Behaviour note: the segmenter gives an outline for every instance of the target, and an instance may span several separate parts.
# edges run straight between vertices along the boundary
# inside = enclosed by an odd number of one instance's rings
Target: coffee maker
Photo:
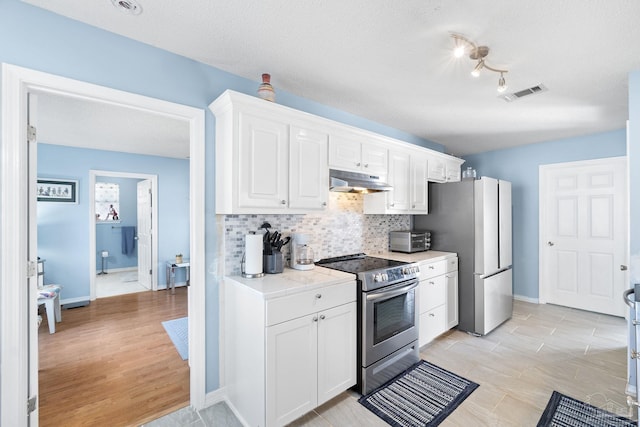
[[[299,270],[309,270],[314,268],[314,251],[308,244],[311,239],[311,235],[303,233],[291,233],[291,257],[290,264],[291,268]]]

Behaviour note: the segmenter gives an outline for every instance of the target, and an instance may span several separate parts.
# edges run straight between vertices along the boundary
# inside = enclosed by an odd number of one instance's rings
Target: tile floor
[[[110,272],[106,274],[96,276],[96,297],[100,298],[132,293],[146,291],[149,290],[137,282],[137,270],[126,271]]]
[[[625,319],[551,305],[540,305],[515,301],[513,318],[486,336],[478,338],[456,330],[451,331],[421,349],[422,358],[478,383],[480,387],[455,410],[441,425],[447,426],[535,426],[553,390],[627,417],[636,419],[635,411],[630,411],[626,404],[626,324]],[[357,402],[358,395],[349,390],[292,423],[292,427],[307,426],[311,427],[382,426],[387,425]],[[241,426],[225,403],[220,403],[197,413],[188,407],[146,425],[150,427],[173,426]]]

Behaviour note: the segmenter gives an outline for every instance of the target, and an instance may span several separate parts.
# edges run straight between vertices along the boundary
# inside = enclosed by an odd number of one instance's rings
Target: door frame
[[[625,174],[627,181],[627,190],[625,203],[627,219],[628,217],[628,177],[629,165],[627,156],[617,156],[588,160],[539,165],[539,243],[539,280],[538,289],[539,293],[538,302],[546,305],[549,293],[547,277],[549,273],[545,255],[548,251],[545,251],[546,237],[544,233],[547,225],[547,213],[548,207],[546,201],[545,185],[546,171],[568,166],[573,167],[587,167],[613,161],[625,161],[627,170]],[[625,225],[627,229],[626,237],[628,242],[625,246],[625,265],[628,265],[629,255],[629,247],[628,243],[629,237],[629,221]],[[628,273],[627,271],[624,283],[628,283]]]
[[[0,147],[0,202],[2,207],[0,227],[0,425],[24,426],[28,424],[27,407],[29,372],[29,341],[27,287],[27,241],[29,222],[27,167],[28,163],[27,136],[27,93],[32,92],[44,92],[76,96],[158,113],[189,122],[190,137],[190,183],[189,196],[191,284],[188,311],[191,318],[189,336],[191,406],[200,410],[205,404],[206,355],[205,350],[205,277],[205,110],[170,102],[8,64],[2,63]],[[37,375],[37,366],[31,375]]]
[[[154,174],[134,173],[98,170],[89,170],[89,185],[90,191],[89,202],[90,206],[89,213],[89,243],[90,259],[89,263],[90,279],[90,297],[91,301],[96,300],[96,235],[95,208],[95,189],[96,177],[108,177],[127,178],[145,180],[151,180],[152,190],[153,197],[157,197],[158,191],[158,176]],[[152,291],[158,291],[158,249],[157,244],[158,240],[157,236],[158,228],[158,203],[152,203],[152,258],[151,262],[152,276]]]

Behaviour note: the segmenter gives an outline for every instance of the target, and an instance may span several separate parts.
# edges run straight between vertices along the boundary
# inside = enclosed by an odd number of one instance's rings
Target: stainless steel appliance
[[[418,342],[419,313],[417,309],[418,295],[418,280],[419,268],[417,264],[366,256],[364,253],[325,259],[318,262],[321,266],[351,273],[355,273],[359,289],[357,301],[358,309],[357,354],[359,367],[356,388],[359,393],[366,394],[389,380],[420,360]]]
[[[424,251],[430,250],[431,233],[428,231],[393,231],[389,233],[390,247],[390,251],[409,253]]]
[[[393,187],[383,181],[380,176],[361,173],[356,172],[352,172],[330,169],[330,181],[329,185],[330,191],[339,192],[366,193],[389,191],[393,189]]]
[[[414,216],[414,227],[433,231],[430,249],[457,252],[459,260],[459,329],[478,335],[485,335],[512,316],[513,301],[512,286],[512,239],[511,186],[509,182],[486,177],[476,180],[465,180],[455,183],[429,184],[429,215]]]
[[[627,366],[628,376],[628,380],[626,388],[627,398],[627,406],[632,407],[640,408],[638,393],[638,383],[640,379],[640,365],[638,361],[639,354],[638,353],[637,343],[640,342],[640,312],[640,284],[634,284],[633,288],[625,290],[623,294],[624,301],[630,308],[627,322],[628,328]],[[636,411],[637,426],[640,427],[640,413]]]

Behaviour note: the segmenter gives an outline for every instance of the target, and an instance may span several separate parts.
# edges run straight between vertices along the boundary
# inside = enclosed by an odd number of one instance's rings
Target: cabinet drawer
[[[445,304],[420,315],[419,345],[422,346],[433,340],[435,338],[443,333],[447,330],[446,325],[446,315]]]
[[[442,275],[434,278],[426,279],[420,281],[420,313],[426,312],[440,305],[445,304],[446,300],[446,276]]]
[[[446,260],[447,264],[446,272],[448,273],[459,270],[458,269],[458,257],[454,257]]]
[[[430,278],[445,274],[447,271],[447,260],[442,260],[435,262],[428,262],[420,264],[420,278],[421,280]]]
[[[269,326],[309,314],[351,302],[356,301],[356,286],[355,281],[347,283],[316,289],[266,301],[266,325]]]

